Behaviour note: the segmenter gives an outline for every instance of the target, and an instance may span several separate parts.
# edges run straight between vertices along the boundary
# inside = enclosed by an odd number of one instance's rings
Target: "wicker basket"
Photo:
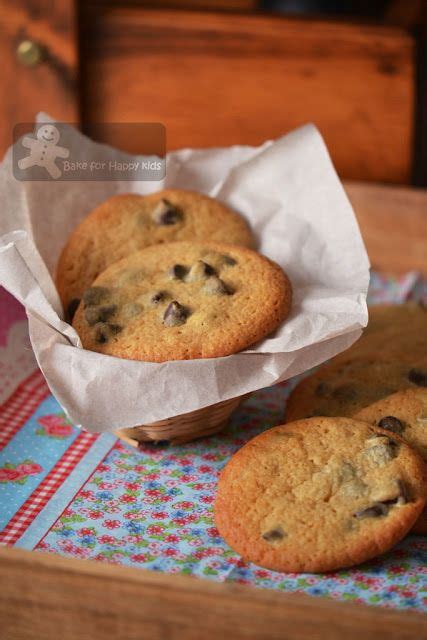
[[[247,396],[246,395],[234,398],[191,412],[173,417],[157,422],[119,430],[115,432],[119,438],[136,447],[142,442],[151,442],[177,444],[186,442],[219,432],[226,426],[232,413]]]

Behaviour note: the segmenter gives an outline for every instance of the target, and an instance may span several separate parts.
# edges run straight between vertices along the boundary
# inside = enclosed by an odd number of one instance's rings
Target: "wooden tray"
[[[230,584],[218,584],[196,578],[154,573],[146,570],[120,567],[9,548],[0,548],[0,640],[77,640],[140,640],[181,639],[192,640],[260,638],[294,640],[326,638],[330,640],[354,639],[395,640],[427,638],[426,619],[422,614],[339,602],[325,599]],[[416,269],[427,275],[427,191],[349,183],[345,186],[355,208],[373,268],[396,273]]]

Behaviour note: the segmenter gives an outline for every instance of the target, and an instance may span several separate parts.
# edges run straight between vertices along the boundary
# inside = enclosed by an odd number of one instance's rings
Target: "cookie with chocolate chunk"
[[[216,526],[226,542],[246,560],[273,570],[289,572],[318,572],[329,571],[358,564],[385,552],[405,536],[420,514],[427,499],[426,468],[424,462],[407,444],[387,432],[349,418],[325,418],[319,417],[295,422],[270,429],[250,441],[235,454],[221,473],[214,510]]]
[[[427,388],[418,388],[401,391],[389,396],[363,409],[354,416],[355,419],[362,420],[386,430],[399,435],[421,455],[425,462],[427,462]],[[412,533],[427,535],[427,512],[424,511],[413,527]]]
[[[424,388],[427,380],[427,355],[423,353],[414,353],[410,359],[391,354],[387,357],[375,352],[369,356],[355,357],[333,361],[321,367],[300,382],[289,396],[286,407],[286,420],[290,421],[313,416],[352,416],[365,407],[400,390],[408,388]]]
[[[228,244],[177,242],[166,245],[156,245],[135,253],[107,268],[83,294],[81,302],[74,317],[73,325],[80,337],[84,348],[118,357],[156,362],[175,360],[225,356],[245,349],[274,331],[289,313],[291,304],[291,285],[283,270],[276,264],[252,250]]]
[[[399,435],[413,447],[423,458],[427,463],[427,388],[418,387],[397,392],[363,409],[354,415],[355,419],[362,420]]]
[[[126,194],[113,196],[93,210],[77,227],[70,237],[60,257],[57,269],[57,286],[67,317],[71,319],[85,290],[89,287],[99,274],[111,264],[135,252],[151,245],[184,240],[226,242],[247,247],[254,247],[254,239],[247,223],[240,215],[213,198],[192,191],[169,189],[148,195]]]

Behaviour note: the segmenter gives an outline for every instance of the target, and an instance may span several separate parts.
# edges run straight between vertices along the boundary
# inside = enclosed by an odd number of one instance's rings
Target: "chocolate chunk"
[[[105,322],[110,319],[113,314],[117,311],[117,305],[114,304],[106,306],[91,306],[85,309],[85,318],[88,324],[92,326],[99,322]]]
[[[107,343],[111,335],[115,335],[122,331],[123,328],[119,325],[110,323],[100,322],[95,326],[95,341],[99,344],[103,344]]]
[[[155,293],[151,296],[150,301],[152,304],[157,305],[161,302],[165,300],[166,296],[166,295],[164,292],[160,291]]]
[[[119,333],[123,330],[123,327],[117,324],[109,323],[108,326],[108,328],[111,334],[114,335],[118,334]]]
[[[399,491],[399,495],[396,499],[396,504],[405,504],[411,501],[411,499],[409,489],[407,485],[404,481],[399,479],[397,482]]]
[[[409,371],[408,376],[409,381],[410,381],[416,385],[422,387],[427,387],[427,373],[420,369],[416,369],[414,368]]]
[[[354,517],[361,519],[368,518],[374,518],[383,516],[388,514],[389,507],[386,503],[378,502],[364,509],[358,511],[354,513]]]
[[[233,291],[219,278],[216,276],[210,276],[202,288],[202,291],[210,295],[232,295]]]
[[[181,325],[185,323],[187,318],[189,314],[188,310],[178,302],[174,299],[168,306],[164,314],[163,319],[164,324],[169,327]]]
[[[330,386],[328,383],[321,381],[317,386],[315,390],[316,395],[321,397],[327,395],[330,391]]]
[[[169,270],[169,276],[174,279],[183,280],[188,272],[188,268],[186,266],[179,264],[174,264]]]
[[[75,298],[70,301],[70,302],[67,307],[66,314],[66,321],[70,323],[71,323],[73,319],[78,307],[80,303],[80,299],[76,298]]]
[[[204,280],[210,276],[215,275],[215,271],[213,267],[207,263],[201,260],[199,260],[191,266],[187,279],[190,281]]]
[[[283,530],[281,526],[274,528],[262,534],[262,538],[268,542],[275,542],[281,540],[285,537],[286,537],[286,533]]]
[[[403,433],[405,429],[405,425],[397,418],[393,416],[387,416],[378,421],[378,426],[386,430],[399,434]]]
[[[153,211],[151,215],[153,220],[159,225],[166,226],[173,225],[177,223],[182,220],[182,213],[173,205],[168,201],[166,199],[162,199],[156,206]]]
[[[98,305],[109,297],[110,291],[107,287],[95,286],[86,290],[83,295],[83,301],[85,306]]]
[[[95,341],[99,344],[104,344],[108,342],[109,336],[109,329],[107,324],[105,323],[99,323],[95,331]]]
[[[348,385],[342,385],[332,390],[332,396],[336,399],[340,401],[347,402],[357,399],[357,392],[352,386]]]
[[[237,262],[235,259],[228,255],[223,255],[223,263],[228,266],[234,266],[238,263]]]

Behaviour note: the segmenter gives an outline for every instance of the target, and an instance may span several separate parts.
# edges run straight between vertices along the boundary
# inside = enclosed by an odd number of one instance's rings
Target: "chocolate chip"
[[[103,301],[108,298],[110,294],[110,290],[106,287],[94,286],[86,290],[83,295],[83,299],[85,306],[98,305]]]
[[[275,528],[274,528],[262,534],[262,538],[268,542],[275,542],[281,540],[285,537],[286,537],[286,534],[280,526]]]
[[[122,331],[123,328],[119,325],[110,323],[100,322],[95,326],[95,341],[99,344],[103,344],[107,343],[111,335],[115,335]]]
[[[378,421],[378,426],[386,430],[399,434],[403,433],[405,429],[405,425],[397,418],[393,416],[387,416]]]
[[[370,518],[374,518],[383,516],[387,514],[389,510],[389,506],[386,504],[381,502],[377,502],[372,505],[371,506],[356,512],[352,515],[359,519]]]
[[[183,306],[178,302],[174,299],[168,306],[163,316],[163,321],[165,325],[169,327],[181,325],[185,323],[187,318],[189,314],[188,309]]]
[[[234,266],[238,263],[237,262],[235,259],[228,255],[224,255],[223,257],[223,261],[225,265],[230,266]]]
[[[327,395],[330,391],[330,386],[328,383],[321,381],[317,386],[315,390],[316,395],[321,397]]]
[[[427,374],[426,372],[419,369],[414,368],[409,371],[408,376],[409,381],[410,381],[416,385],[422,387],[427,387]]]
[[[188,272],[188,268],[186,266],[179,264],[174,264],[169,270],[169,276],[174,279],[183,280]]]
[[[202,289],[206,293],[210,295],[232,295],[233,291],[219,278],[216,276],[210,276],[207,280]]]
[[[173,225],[177,223],[182,220],[182,213],[173,205],[166,199],[162,199],[156,206],[153,211],[151,215],[156,224],[166,226]]]
[[[104,323],[98,323],[100,324],[96,327],[95,336],[95,341],[99,344],[104,344],[108,342],[109,336],[109,332],[108,325]]]
[[[109,323],[108,326],[108,328],[112,335],[115,335],[119,333],[123,330],[123,327],[117,324]]]
[[[190,281],[204,280],[210,276],[215,275],[215,271],[213,267],[207,263],[201,260],[199,260],[191,266],[187,279]]]
[[[76,298],[75,298],[70,301],[70,302],[67,307],[66,314],[66,320],[70,323],[71,323],[73,319],[78,307],[80,303],[80,299]]]
[[[110,319],[113,314],[117,311],[117,305],[114,304],[106,306],[91,306],[85,309],[85,318],[88,324],[92,326],[99,322],[105,322]]]
[[[155,293],[151,296],[150,301],[152,304],[157,305],[164,300],[166,296],[164,292],[160,291]]]
[[[357,399],[357,392],[352,386],[348,385],[342,385],[332,390],[332,396],[336,399],[340,401],[347,402]]]

